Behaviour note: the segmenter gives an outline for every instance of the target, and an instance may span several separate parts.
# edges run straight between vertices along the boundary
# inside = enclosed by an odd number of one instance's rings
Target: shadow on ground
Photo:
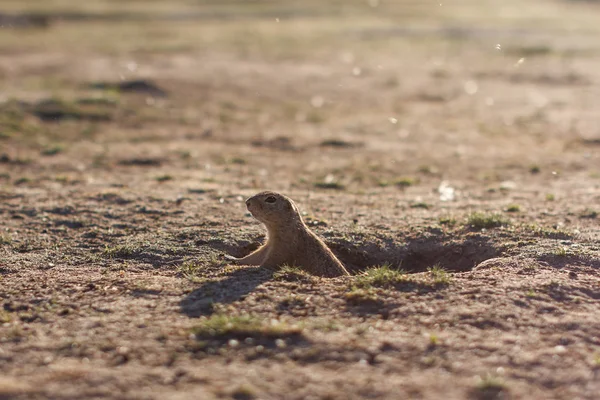
[[[570,266],[586,266],[591,267],[595,269],[600,269],[600,260],[590,255],[584,254],[566,254],[562,255],[556,254],[542,254],[537,257],[538,260],[547,264],[548,265],[557,269],[561,269]]]
[[[246,295],[251,292],[259,285],[273,278],[273,272],[259,267],[244,266],[242,269],[237,269],[220,279],[201,283],[199,287],[185,297],[180,303],[180,308],[181,312],[190,317],[198,317],[204,315],[211,315],[214,311],[214,303],[227,304],[239,300],[243,300]]]

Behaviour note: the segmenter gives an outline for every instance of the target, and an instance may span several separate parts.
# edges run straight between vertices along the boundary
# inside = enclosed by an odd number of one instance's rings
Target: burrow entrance
[[[486,235],[465,235],[429,234],[408,238],[401,235],[395,236],[377,236],[366,234],[353,234],[342,237],[332,236],[325,239],[326,243],[352,274],[360,273],[368,268],[387,264],[395,268],[411,273],[424,272],[429,268],[436,265],[452,272],[462,272],[471,270],[480,263],[488,259],[500,256],[502,252],[502,246]],[[263,234],[250,240],[239,240],[230,242],[220,240],[204,241],[200,243],[238,257],[243,257],[258,248],[266,239]]]
[[[462,272],[471,270],[478,264],[485,260],[499,256],[501,252],[498,244],[492,242],[489,237],[482,236],[454,237],[440,236],[437,235],[406,240],[401,238],[365,238],[365,241],[355,237],[356,241],[352,242],[346,239],[331,239],[326,242],[351,273],[356,274],[370,267],[388,264],[394,268],[400,269],[410,273],[422,272],[435,265],[453,272]]]

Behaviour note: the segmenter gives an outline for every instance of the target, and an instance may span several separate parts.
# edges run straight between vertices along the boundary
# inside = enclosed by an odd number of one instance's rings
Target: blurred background
[[[63,0],[2,0],[0,7],[0,139],[5,161],[52,170],[52,174],[77,180],[79,174],[101,175],[109,168],[136,165],[144,167],[162,166],[161,176],[178,177],[181,186],[201,178],[208,186],[263,187],[273,183],[282,188],[373,190],[390,186],[408,186],[442,176],[483,185],[515,179],[522,172],[526,180],[532,170],[585,170],[584,175],[597,174],[599,129],[597,121],[600,50],[600,2],[564,0],[402,1],[383,0],[319,1],[292,1],[94,0],[83,2]],[[136,181],[140,170],[127,169],[110,180]],[[12,183],[27,173],[5,174]]]

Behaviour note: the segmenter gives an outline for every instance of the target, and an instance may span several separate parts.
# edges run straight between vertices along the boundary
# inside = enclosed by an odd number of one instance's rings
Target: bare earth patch
[[[273,2],[93,1],[78,5],[61,0],[47,3],[6,1],[0,13],[0,338],[0,399],[280,399],[442,399],[597,399],[600,392],[600,133],[596,119],[600,103],[600,51],[597,1],[466,1],[459,4],[371,1],[284,3]],[[228,264],[222,255],[245,256],[265,239],[262,226],[247,213],[243,199],[265,189],[283,192],[297,202],[309,227],[320,234],[353,276],[323,280],[292,267],[277,271]]]

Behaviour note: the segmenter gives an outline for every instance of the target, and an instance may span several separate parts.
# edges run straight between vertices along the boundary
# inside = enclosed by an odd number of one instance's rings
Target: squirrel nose
[[[245,202],[246,206],[249,207],[250,205],[250,199],[247,199]]]

